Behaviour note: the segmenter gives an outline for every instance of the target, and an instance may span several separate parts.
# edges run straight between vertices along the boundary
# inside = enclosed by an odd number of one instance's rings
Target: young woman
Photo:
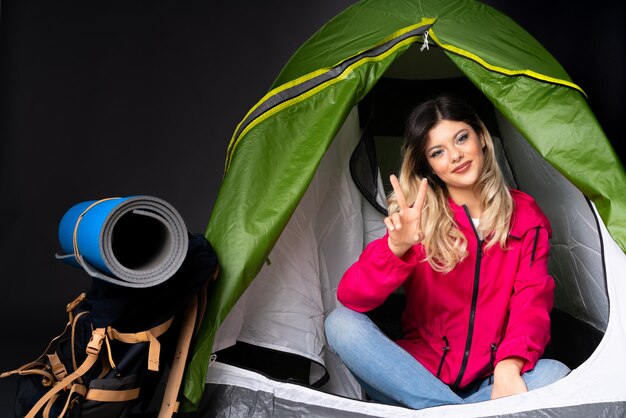
[[[386,235],[368,245],[358,260],[343,274],[336,295],[344,306],[333,311],[325,323],[328,342],[359,381],[371,399],[418,409],[438,405],[476,402],[520,393],[552,383],[569,373],[569,369],[558,361],[540,359],[550,338],[550,311],[553,305],[554,282],[548,271],[550,224],[534,200],[522,192],[507,188],[495,158],[493,142],[486,128],[471,108],[456,98],[442,96],[419,105],[408,118],[400,177],[390,176],[394,192],[389,199],[389,216],[385,219]],[[363,313],[378,307],[398,286],[403,286],[408,303],[402,317],[403,338],[393,343]]]

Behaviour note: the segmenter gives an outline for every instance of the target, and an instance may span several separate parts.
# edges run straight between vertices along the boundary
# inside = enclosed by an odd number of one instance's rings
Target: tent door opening
[[[414,45],[392,64],[385,75],[351,112],[326,153],[307,191],[270,254],[271,264],[263,267],[218,331],[214,346],[218,361],[255,371],[273,379],[318,388],[325,392],[363,400],[363,393],[351,374],[326,346],[322,321],[338,304],[335,294],[338,281],[368,243],[384,234],[385,198],[391,187],[384,180],[399,169],[400,153],[405,120],[413,106],[434,94],[446,92],[462,96],[474,107],[496,141],[501,166],[510,186],[532,194],[550,220],[554,231],[550,264],[550,271],[557,283],[555,306],[552,315],[552,341],[544,356],[560,360],[573,369],[583,363],[600,343],[608,323],[608,300],[600,231],[595,213],[582,193],[544,160],[471,82],[465,78],[439,48],[431,46],[429,54],[420,55],[419,45]],[[405,304],[404,295],[398,290],[380,307],[368,314],[391,338],[397,338],[401,332],[399,319]]]

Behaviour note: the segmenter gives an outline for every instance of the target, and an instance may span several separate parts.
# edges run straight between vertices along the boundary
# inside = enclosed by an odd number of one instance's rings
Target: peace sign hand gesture
[[[396,175],[391,175],[390,180],[400,209],[384,219],[384,222],[388,230],[388,244],[390,249],[397,257],[401,257],[414,245],[422,241],[424,237],[421,227],[421,215],[426,193],[427,185],[427,181],[424,177],[421,181],[417,197],[414,203],[411,207],[408,206]]]

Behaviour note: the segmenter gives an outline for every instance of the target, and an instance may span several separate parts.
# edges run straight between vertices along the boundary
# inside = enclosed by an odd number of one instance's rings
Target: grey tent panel
[[[263,391],[258,391],[232,385],[208,384],[206,389],[196,417],[228,418],[237,417],[287,417],[297,418],[301,417],[336,418],[361,418],[374,416],[334,408],[330,405],[326,407],[302,402],[295,402],[278,397],[271,393]],[[489,418],[548,418],[552,417],[583,418],[613,418],[626,416],[626,402],[606,402],[527,411],[511,414],[497,415]]]
[[[373,417],[372,415],[356,414],[352,411],[348,411],[332,408],[332,405],[327,407],[282,399],[269,392],[259,391],[232,385],[225,385],[209,384],[206,388],[199,409],[198,417],[224,418],[241,417],[307,417],[358,418]]]
[[[596,218],[585,196],[561,174],[541,157],[524,138],[501,114],[496,114],[502,136],[507,139],[502,143],[514,176],[520,188],[534,197],[549,218],[553,229],[551,244],[550,272],[556,281],[555,306],[576,318],[603,332],[607,329],[609,313],[609,304],[601,242]],[[514,158],[521,155],[525,158]]]
[[[579,418],[613,418],[626,416],[626,402],[609,402],[605,403],[598,403],[554,408],[549,408],[538,410],[527,411],[513,414],[499,415],[488,418],[535,418],[539,417],[544,418],[556,417]]]

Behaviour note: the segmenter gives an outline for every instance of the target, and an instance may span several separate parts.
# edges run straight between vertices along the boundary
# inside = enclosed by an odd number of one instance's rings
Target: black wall
[[[63,329],[65,304],[89,286],[86,274],[56,261],[53,254],[60,250],[56,234],[60,217],[75,203],[105,197],[145,194],[160,197],[177,207],[191,231],[204,232],[220,183],[226,148],[233,130],[249,108],[263,96],[291,54],[324,23],[355,1],[345,0],[298,1],[276,0],[216,3],[211,1],[78,1],[2,0],[0,19],[0,257],[1,273],[0,371],[11,369],[37,357],[50,339]],[[569,2],[485,0],[512,17],[545,45],[589,95],[589,102],[612,142],[622,140],[619,123],[624,114],[623,41],[624,5],[620,2],[599,1],[591,7]],[[9,416],[12,406],[14,379],[0,380],[0,416]]]

